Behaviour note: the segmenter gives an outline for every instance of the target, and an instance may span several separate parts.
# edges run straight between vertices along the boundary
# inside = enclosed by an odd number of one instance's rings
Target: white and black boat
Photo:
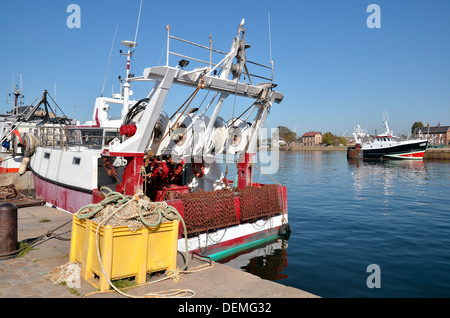
[[[424,156],[427,147],[428,141],[419,139],[399,141],[397,137],[394,136],[393,131],[390,130],[387,119],[384,120],[386,129],[385,133],[376,136],[372,138],[358,125],[353,134],[355,141],[355,146],[348,147],[347,152],[347,159],[409,159],[422,160]]]

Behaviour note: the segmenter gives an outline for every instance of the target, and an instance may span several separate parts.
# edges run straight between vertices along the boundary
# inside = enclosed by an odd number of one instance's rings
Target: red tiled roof
[[[321,134],[318,132],[307,132],[305,133],[304,133],[302,137],[313,137],[318,134]]]

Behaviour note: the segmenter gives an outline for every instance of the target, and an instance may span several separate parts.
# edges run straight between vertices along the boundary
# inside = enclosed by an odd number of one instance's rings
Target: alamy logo
[[[66,21],[66,23],[67,27],[71,29],[76,28],[81,28],[81,9],[79,5],[75,4],[70,4],[69,6],[68,4],[66,11],[67,13],[71,13],[68,17]]]
[[[371,13],[368,17],[366,21],[366,23],[367,27],[372,29],[375,28],[381,28],[381,10],[379,5],[375,4],[371,4],[367,7],[366,11],[367,13]]]
[[[371,264],[367,267],[366,272],[371,273],[368,277],[366,281],[366,283],[367,287],[372,289],[375,288],[381,288],[381,273],[380,266],[376,264]]]

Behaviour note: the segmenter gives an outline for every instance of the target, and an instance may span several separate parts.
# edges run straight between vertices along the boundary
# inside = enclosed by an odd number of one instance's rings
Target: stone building
[[[441,126],[439,122],[437,126],[431,126],[429,124],[425,127],[420,127],[416,128],[415,133],[416,137],[422,136],[428,140],[430,145],[443,145],[450,146],[450,126]]]
[[[314,132],[310,131],[312,132],[307,132],[303,134],[302,139],[302,146],[318,146],[321,144],[322,140],[322,134],[319,132]]]

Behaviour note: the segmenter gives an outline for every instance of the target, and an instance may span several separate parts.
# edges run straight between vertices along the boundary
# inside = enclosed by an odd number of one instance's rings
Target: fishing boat
[[[357,126],[353,134],[355,143],[355,146],[348,147],[347,152],[347,158],[352,159],[409,159],[422,160],[426,151],[428,140],[419,139],[399,141],[398,139],[389,128],[388,120],[387,118],[383,120],[384,122],[386,131],[383,134],[377,135],[373,138],[370,137],[365,130],[361,129],[360,125]]]
[[[14,84],[13,85],[14,105],[12,110],[4,114],[0,114],[0,171],[2,182],[6,173],[14,173],[18,172],[22,160],[16,155],[21,153],[21,149],[18,146],[21,141],[21,133],[23,134],[29,130],[29,125],[26,124],[19,128],[19,125],[16,124],[18,116],[20,112],[21,99],[23,98],[22,89],[22,85],[18,86]]]
[[[30,150],[32,145],[36,143],[36,135],[38,131],[38,127],[58,127],[70,123],[70,119],[65,116],[56,116],[47,100],[47,93],[45,90],[35,101],[39,101],[36,105],[23,106],[23,102],[19,101],[24,97],[22,93],[22,83],[19,87],[13,84],[14,105],[13,109],[5,114],[0,114],[0,185],[13,184],[19,189],[24,190],[33,188],[31,175],[29,172],[28,165],[31,155],[30,151],[25,151],[27,143]]]
[[[274,89],[272,60],[270,66],[247,60],[244,23],[242,19],[228,52],[213,49],[211,35],[208,47],[173,36],[167,24],[166,64],[145,68],[142,75],[130,74],[130,62],[137,46],[135,41],[121,41],[126,48],[127,65],[126,76],[121,79],[121,92],[110,97],[98,97],[95,102],[92,121],[82,125],[66,125],[63,131],[40,127],[39,145],[35,150],[30,163],[37,195],[58,208],[74,213],[86,205],[99,202],[104,198],[101,188],[107,188],[130,196],[141,192],[153,201],[165,201],[179,212],[186,224],[186,232],[180,231],[178,249],[186,252],[185,238],[187,237],[187,250],[212,257],[225,257],[232,251],[257,245],[280,236],[287,238],[290,232],[287,216],[286,187],[279,184],[263,184],[253,182],[252,175],[256,153],[256,139],[273,104],[283,101],[283,95]],[[170,39],[208,51],[210,59],[206,61],[169,51]],[[227,97],[250,100],[241,115],[225,120],[219,115]],[[170,117],[165,110],[166,99],[176,84],[190,91],[182,98],[178,98],[177,110]],[[146,97],[132,101],[131,84],[150,83],[155,84]],[[218,159],[225,154],[232,156],[238,171],[232,180],[227,179],[227,171]],[[249,72],[249,66],[267,71],[272,75],[260,76]],[[114,107],[121,109],[121,119],[113,119],[108,112]],[[205,96],[197,107],[190,106],[199,92],[204,92]],[[170,63],[170,56],[182,57],[174,67]],[[202,66],[188,70],[189,62],[196,62]],[[212,62],[212,54],[221,56],[218,62]],[[252,122],[249,116],[256,113]]]

